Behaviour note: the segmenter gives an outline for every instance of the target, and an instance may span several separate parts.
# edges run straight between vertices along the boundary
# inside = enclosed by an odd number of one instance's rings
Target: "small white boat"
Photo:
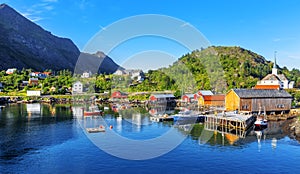
[[[100,127],[92,128],[86,128],[86,130],[88,133],[92,133],[105,132],[105,127],[103,126],[98,126]]]
[[[257,119],[254,123],[255,126],[258,127],[264,127],[268,125],[266,124],[268,124],[266,119],[261,118],[257,118]]]

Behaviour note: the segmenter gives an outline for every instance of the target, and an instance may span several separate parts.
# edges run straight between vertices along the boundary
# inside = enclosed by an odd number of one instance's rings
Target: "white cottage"
[[[83,91],[83,84],[79,81],[78,81],[74,83],[72,87],[72,93],[75,94],[82,93]]]

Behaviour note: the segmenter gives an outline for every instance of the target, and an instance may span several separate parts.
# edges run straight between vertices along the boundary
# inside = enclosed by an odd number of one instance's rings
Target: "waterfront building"
[[[224,107],[225,103],[225,95],[223,94],[218,94],[214,95],[203,95],[203,96],[201,95],[198,99],[198,105],[201,106],[213,106]]]
[[[285,90],[269,89],[232,89],[226,94],[225,101],[225,105],[226,111],[234,111],[234,110],[251,112],[253,113],[264,112],[264,111],[269,114],[272,113],[286,113],[290,111],[291,107],[292,100],[292,96],[287,92]]]
[[[175,101],[175,96],[172,94],[153,94],[149,97],[150,101],[155,102],[166,102]]]
[[[190,103],[194,101],[195,101],[194,96],[194,94],[185,94],[181,97],[182,101],[183,102]]]

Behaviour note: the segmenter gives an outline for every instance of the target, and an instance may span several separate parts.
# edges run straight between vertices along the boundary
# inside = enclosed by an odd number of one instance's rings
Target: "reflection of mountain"
[[[48,147],[54,145],[60,144],[74,137],[74,133],[77,128],[73,124],[72,117],[71,113],[64,107],[56,107],[57,115],[59,116],[53,117],[49,110],[49,106],[41,104],[39,108],[37,105],[29,105],[29,111],[38,111],[39,109],[42,111],[40,117],[37,119],[33,119],[28,120],[25,116],[27,114],[27,110],[26,105],[20,104],[22,105],[10,105],[3,110],[1,114],[0,125],[1,125],[0,134],[0,147],[5,147],[0,149],[0,160],[10,160],[16,158],[21,158],[17,160],[21,160],[23,155],[37,150],[44,147]],[[13,112],[14,117],[9,116]],[[53,124],[58,122],[63,124]]]

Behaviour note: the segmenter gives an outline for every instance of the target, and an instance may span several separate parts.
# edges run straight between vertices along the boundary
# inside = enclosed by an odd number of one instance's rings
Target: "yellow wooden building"
[[[253,112],[261,112],[265,111],[269,113],[272,112],[278,112],[276,113],[285,112],[289,112],[291,108],[292,97],[289,93],[284,90],[270,89],[232,89],[226,94],[225,101],[225,107],[226,111],[233,111],[235,110]]]

